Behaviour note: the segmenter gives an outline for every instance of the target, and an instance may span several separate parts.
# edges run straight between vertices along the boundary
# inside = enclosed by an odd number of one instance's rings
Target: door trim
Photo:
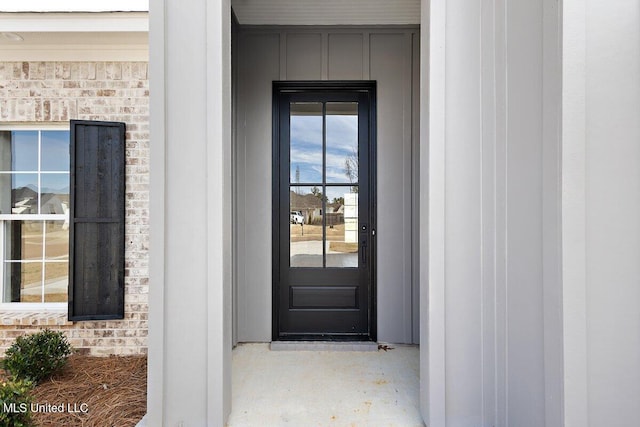
[[[273,81],[272,104],[272,213],[280,204],[281,190],[280,173],[280,120],[279,102],[280,94],[293,92],[318,93],[337,91],[348,91],[367,92],[370,98],[369,121],[369,139],[368,166],[370,175],[369,190],[369,198],[370,226],[371,230],[377,230],[377,135],[376,131],[377,127],[376,81]],[[272,215],[272,341],[279,341],[279,292],[278,285],[280,281],[280,226],[279,215]],[[374,232],[370,239],[369,248],[371,252],[371,261],[368,266],[370,288],[368,305],[369,309],[369,340],[377,341],[377,294],[376,290],[377,264],[377,240]]]

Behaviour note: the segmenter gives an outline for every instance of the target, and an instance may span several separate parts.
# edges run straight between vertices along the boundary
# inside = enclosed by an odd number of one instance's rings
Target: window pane
[[[38,178],[37,174],[13,174],[12,177],[11,196],[12,202],[12,214],[37,214],[38,212],[37,206],[38,200]]]
[[[12,141],[12,131],[0,131],[0,171],[6,172],[11,171],[12,161],[12,157],[11,153],[12,147],[11,141]]]
[[[323,158],[322,154],[323,130],[322,103],[291,103],[290,108],[290,181],[292,184],[297,183],[322,183],[322,178]]]
[[[15,297],[17,293],[19,296],[19,302],[42,302],[42,262],[26,262],[24,263],[10,263],[11,269],[11,294],[13,294],[12,302],[16,302]]]
[[[358,267],[358,198],[357,187],[351,186],[341,186],[339,187],[327,187],[326,190],[328,200],[326,208],[326,234],[327,244],[326,267]]]
[[[0,131],[0,214],[7,215],[69,215],[69,170],[70,166],[69,131]],[[4,302],[20,302],[67,301],[69,246],[68,220],[44,221],[18,221],[8,220],[4,222],[4,252],[2,285]]]
[[[69,203],[69,174],[51,174],[43,173],[41,176],[41,214],[64,214],[68,211]]]
[[[12,170],[17,171],[38,171],[38,131],[12,131],[11,158],[11,162]]]
[[[4,276],[0,279],[2,279],[3,289],[3,298],[2,302],[14,302],[12,297],[11,280],[11,275],[12,271],[11,266],[12,264],[3,260],[3,266]],[[19,292],[15,299],[16,302],[19,302]]]
[[[358,103],[326,103],[326,183],[335,183],[356,184],[358,181]]]
[[[68,260],[69,254],[69,237],[68,224],[64,221],[46,221],[45,238],[45,258],[48,260]]]
[[[322,221],[322,190],[318,187],[291,187],[290,196],[290,267],[323,267],[323,244]]]
[[[64,262],[52,262],[48,263],[45,263],[44,302],[67,302],[68,277],[68,263]]]
[[[46,171],[68,171],[70,166],[69,153],[69,131],[41,131],[41,170]]]
[[[12,175],[8,174],[0,173],[0,214],[11,214],[13,204],[11,187],[12,185]]]
[[[12,260],[42,260],[43,254],[43,246],[42,225],[42,221],[9,221],[6,234],[7,243],[10,248],[7,255],[7,259]]]

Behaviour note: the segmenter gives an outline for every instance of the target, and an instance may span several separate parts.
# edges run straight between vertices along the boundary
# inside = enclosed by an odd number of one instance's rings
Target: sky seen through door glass
[[[291,115],[291,148],[290,183],[322,183],[322,116],[316,115]],[[357,157],[358,121],[357,115],[328,115],[326,119],[327,132],[326,139],[326,166],[327,182],[344,183],[356,183],[358,178],[349,177],[346,171],[346,163],[349,158]],[[299,182],[297,178],[297,170],[299,170]]]

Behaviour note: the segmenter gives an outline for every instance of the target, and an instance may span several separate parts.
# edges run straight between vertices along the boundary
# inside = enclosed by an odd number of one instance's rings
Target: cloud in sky
[[[315,183],[322,183],[322,116],[291,116],[290,133],[290,178],[292,183],[296,183],[296,168],[300,169],[300,182]],[[358,127],[357,115],[327,115],[326,120],[327,131],[326,136],[326,168],[327,182],[350,183],[349,179],[345,172],[345,162],[353,153],[357,153]]]

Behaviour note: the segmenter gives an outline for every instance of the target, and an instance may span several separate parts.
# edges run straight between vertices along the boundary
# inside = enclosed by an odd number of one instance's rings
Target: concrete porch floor
[[[402,427],[423,426],[419,410],[419,351],[417,346],[390,345],[393,350],[372,352],[340,351],[271,351],[268,344],[242,344],[233,349],[232,370],[232,412],[228,421],[228,427],[327,426],[395,426]]]

